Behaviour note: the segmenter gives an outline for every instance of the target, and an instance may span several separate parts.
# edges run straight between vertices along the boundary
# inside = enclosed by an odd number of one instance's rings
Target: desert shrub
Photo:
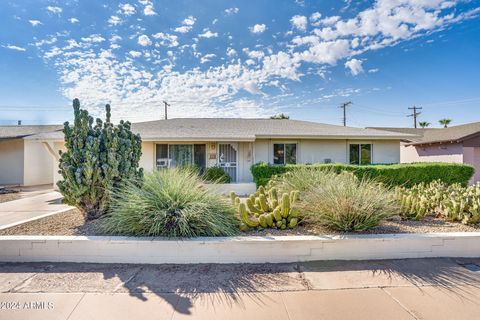
[[[231,179],[229,175],[220,167],[214,166],[216,167],[210,167],[205,169],[205,171],[203,175],[203,179],[208,182],[217,183],[230,183]]]
[[[280,175],[276,175],[272,177],[269,183],[277,188],[281,193],[286,192],[288,193],[294,190],[297,190],[302,193],[314,186],[320,186],[327,180],[333,179],[337,177],[337,173],[332,168],[328,167],[322,168],[320,173],[320,169],[307,166],[301,166],[295,168],[292,170]]]
[[[266,185],[271,178],[276,175],[280,175],[298,168],[307,167],[313,170],[323,170],[328,167],[338,173],[345,171],[353,172],[359,178],[368,177],[384,183],[390,186],[402,186],[411,187],[422,182],[427,183],[438,180],[448,184],[460,183],[459,184],[466,185],[474,173],[474,168],[470,165],[451,163],[425,163],[403,164],[379,165],[361,165],[335,164],[317,164],[307,165],[303,164],[291,165],[272,165],[262,162],[252,166],[251,171],[257,186]]]
[[[102,222],[104,231],[111,234],[145,236],[189,237],[204,236],[225,236],[234,235],[238,229],[239,222],[235,215],[235,210],[228,199],[210,191],[203,186],[203,180],[193,171],[176,168],[155,171],[145,175],[143,184],[127,183],[113,199],[109,213]]]
[[[465,224],[474,224],[480,222],[480,184],[465,187],[459,184],[448,185],[438,180],[428,184],[422,183],[411,188],[397,187],[396,192],[397,199],[401,207],[401,217],[408,219],[422,219],[426,215],[430,215],[441,216],[450,221],[460,221]]]
[[[74,114],[74,123],[65,122],[63,132],[64,132],[66,152],[60,152],[59,172],[64,179],[57,183],[65,203],[75,206],[83,212],[88,220],[97,218],[104,214],[108,209],[112,195],[119,186],[125,181],[140,181],[143,175],[142,168],[139,169],[139,162],[141,154],[141,139],[139,135],[132,133],[130,122],[121,121],[117,126],[110,122],[110,106],[106,104],[106,120],[96,119],[95,124],[93,119],[86,110],[80,110],[80,101],[76,98],[73,102]]]
[[[398,207],[396,203],[395,194],[390,188],[367,177],[359,178],[353,174],[348,172],[337,174],[320,170],[312,170],[311,175],[325,175],[321,178],[314,178],[322,182],[311,186],[300,194],[299,209],[306,217],[307,222],[321,225],[331,229],[345,232],[350,231],[364,231],[378,226],[380,222],[388,217],[398,213]]]

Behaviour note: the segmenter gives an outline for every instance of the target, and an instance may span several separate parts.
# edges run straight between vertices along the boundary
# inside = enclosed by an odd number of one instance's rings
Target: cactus
[[[439,181],[434,181],[430,183],[423,183],[416,185],[409,189],[402,187],[397,187],[395,190],[397,200],[401,209],[401,214],[403,218],[412,219],[421,219],[426,215],[440,215],[450,221],[459,221],[465,224],[474,224],[480,222],[479,212],[480,206],[480,184],[465,187],[459,184],[448,185]]]
[[[290,198],[289,194],[285,193],[282,196],[281,206],[282,208],[282,217],[284,218],[288,217],[290,210]]]
[[[246,208],[246,206],[244,203],[240,203],[238,208],[241,221],[247,226],[247,227],[252,228],[258,227],[259,223],[259,221],[258,219],[254,217],[250,217]]]
[[[231,191],[229,195],[230,197],[230,199],[232,203],[232,205],[236,205],[236,202],[235,204],[237,196],[234,191]]]
[[[262,193],[259,195],[259,199],[260,207],[263,212],[267,212],[269,211],[269,207],[267,203],[267,199],[265,195],[265,194]]]
[[[299,223],[299,212],[297,208],[292,208],[292,204],[299,200],[299,192],[295,190],[282,195],[279,201],[277,189],[269,182],[267,188],[261,187],[253,194],[248,197],[243,205],[238,203],[239,201],[234,201],[238,208],[242,223],[245,224],[240,226],[241,229],[250,228],[264,229],[267,228],[278,228],[282,229],[289,228],[293,228]]]
[[[63,130],[65,141],[66,152],[60,152],[59,171],[63,178],[57,185],[63,197],[63,202],[77,207],[84,213],[87,220],[95,219],[103,215],[109,208],[112,196],[127,180],[140,183],[143,177],[143,169],[139,168],[139,162],[141,154],[141,139],[139,135],[132,133],[130,122],[120,121],[118,125],[114,125],[110,120],[111,116],[110,105],[106,105],[106,121],[99,119],[94,120],[86,110],[81,110],[79,99],[73,99],[74,123],[65,122]]]

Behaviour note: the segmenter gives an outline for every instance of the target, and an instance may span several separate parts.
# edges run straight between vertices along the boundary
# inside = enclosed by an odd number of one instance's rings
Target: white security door
[[[231,178],[232,183],[237,181],[237,170],[238,158],[237,154],[238,146],[237,144],[227,143],[220,143],[218,146],[218,164]]]

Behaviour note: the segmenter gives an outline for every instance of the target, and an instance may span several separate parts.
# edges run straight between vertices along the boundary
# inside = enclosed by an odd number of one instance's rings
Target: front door
[[[232,182],[237,182],[237,164],[238,160],[237,157],[237,153],[238,145],[230,143],[220,143],[218,146],[218,163],[221,168],[230,176]]]
[[[199,169],[201,174],[203,174],[205,170],[206,166],[206,145],[204,144],[195,144],[194,147],[194,155],[193,153],[194,160],[193,158],[194,163]]]

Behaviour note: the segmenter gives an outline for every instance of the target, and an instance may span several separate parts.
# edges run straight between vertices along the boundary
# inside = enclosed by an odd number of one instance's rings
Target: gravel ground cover
[[[30,222],[0,231],[0,235],[61,235],[65,236],[82,235],[104,235],[99,229],[102,220],[89,221],[85,223],[83,216],[79,210],[74,209],[69,211],[44,218]],[[384,222],[377,228],[362,233],[365,234],[407,233],[444,232],[480,232],[480,227],[469,226],[458,223],[447,222],[445,220],[432,217],[425,217],[422,221],[408,220],[403,220],[396,217]],[[252,230],[238,234],[245,236],[269,236],[304,235],[343,234],[323,228],[301,225],[300,224],[297,228],[289,230],[266,229],[261,231]]]

